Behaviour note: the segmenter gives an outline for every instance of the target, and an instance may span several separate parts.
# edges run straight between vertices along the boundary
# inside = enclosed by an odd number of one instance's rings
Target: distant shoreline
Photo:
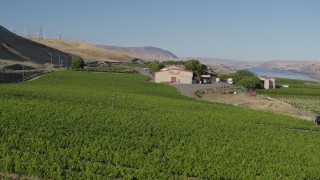
[[[272,68],[265,68],[255,67],[251,67],[246,69],[256,74],[261,76],[261,75],[277,77],[282,78],[294,79],[301,80],[312,81],[320,83],[320,78],[311,73],[306,73],[294,71]]]

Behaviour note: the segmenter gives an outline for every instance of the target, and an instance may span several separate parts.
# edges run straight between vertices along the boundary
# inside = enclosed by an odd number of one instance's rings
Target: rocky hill
[[[56,49],[30,40],[17,35],[9,31],[5,27],[0,26],[0,59],[11,60],[22,62],[31,62],[37,64],[42,64],[51,63],[51,53],[52,55],[52,63],[58,65],[59,63],[59,55],[61,61],[66,59],[72,60],[70,54]]]
[[[126,52],[132,55],[133,57],[143,59],[149,60],[153,60],[157,59],[158,60],[173,59],[177,58],[177,56],[171,52],[160,48],[152,47],[122,47],[103,45],[98,45],[98,47],[100,47],[104,48],[108,50],[118,50]]]

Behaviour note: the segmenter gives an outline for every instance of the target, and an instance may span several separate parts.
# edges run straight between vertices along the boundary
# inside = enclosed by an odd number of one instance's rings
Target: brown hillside
[[[42,64],[51,63],[51,55],[48,53],[52,53],[52,64],[60,64],[59,59],[59,54],[61,62],[66,60],[71,61],[71,56],[67,53],[61,51],[36,42],[30,40],[17,35],[0,26],[0,59],[12,60],[22,62],[30,62],[38,64]]]
[[[81,56],[84,59],[88,61],[93,60],[104,61],[108,60],[109,61],[128,61],[134,58],[130,55],[130,54],[123,51],[115,50],[109,50],[99,47],[86,43],[57,39],[50,39],[40,40],[32,39],[35,41],[45,45],[48,46],[77,55]]]
[[[96,45],[99,47],[110,50],[119,50],[124,51],[128,53],[137,58],[143,59],[154,60],[154,59],[161,60],[176,59],[177,57],[176,55],[169,51],[161,49],[162,48],[152,47],[120,47],[116,46],[100,45]]]

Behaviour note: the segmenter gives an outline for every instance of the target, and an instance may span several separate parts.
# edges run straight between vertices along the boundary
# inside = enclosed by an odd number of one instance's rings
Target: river
[[[263,76],[276,77],[292,79],[303,80],[313,81],[320,82],[320,80],[318,79],[316,79],[306,74],[291,71],[287,71],[274,69],[270,70],[272,69],[259,68],[251,67],[253,68],[248,68],[249,71],[254,73],[258,76]]]

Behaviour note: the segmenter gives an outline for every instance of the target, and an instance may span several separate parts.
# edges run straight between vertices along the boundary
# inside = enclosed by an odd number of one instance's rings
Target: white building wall
[[[192,82],[193,72],[178,70],[174,69],[175,70],[171,69],[172,70],[160,71],[155,73],[155,82],[158,83],[171,83],[171,79],[172,77],[176,77],[176,83],[187,84],[192,84]]]
[[[183,84],[192,84],[192,76],[180,76],[180,83]]]
[[[265,79],[264,83],[264,87],[265,89],[269,89],[270,87],[270,83],[269,85],[270,81],[269,79]]]

